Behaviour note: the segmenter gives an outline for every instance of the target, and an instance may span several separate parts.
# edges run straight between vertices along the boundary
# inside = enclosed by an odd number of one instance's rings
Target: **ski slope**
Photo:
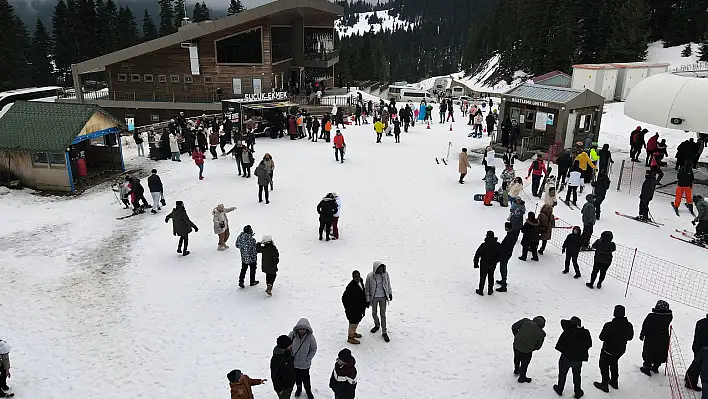
[[[401,29],[406,30],[416,25],[400,19],[398,17],[389,15],[387,10],[369,12],[357,13],[358,21],[352,28],[343,24],[341,19],[336,21],[335,22],[335,29],[341,38],[342,36],[361,35],[368,32],[376,33],[384,30],[389,30],[389,31]],[[375,14],[382,22],[375,24],[369,24],[367,20]]]
[[[290,331],[301,316],[310,319],[319,347],[311,371],[315,398],[333,398],[327,385],[338,350],[350,346],[358,363],[357,397],[403,399],[443,396],[447,399],[550,398],[557,375],[558,352],[553,348],[561,332],[560,319],[578,315],[593,336],[593,346],[583,370],[583,387],[588,399],[608,397],[591,386],[600,377],[597,365],[601,344],[597,337],[604,322],[611,320],[614,304],[624,304],[636,331],[659,297],[633,288],[625,299],[625,285],[609,277],[601,291],[584,287],[591,270],[584,267],[582,281],[561,274],[563,258],[559,249],[550,245],[540,262],[519,262],[520,246],[509,264],[509,292],[479,298],[474,292],[479,277],[471,262],[488,229],[502,235],[507,209],[485,207],[471,198],[483,190],[481,158],[475,157],[464,186],[457,183],[457,154],[462,147],[482,149],[486,140],[467,138],[468,128],[459,115],[451,133],[448,124],[417,125],[396,144],[388,136],[378,145],[371,125],[346,128],[347,163],[335,163],[331,143],[261,139],[256,144],[257,160],[269,151],[276,162],[275,185],[270,205],[258,204],[256,180],[240,178],[230,157],[206,162],[203,182],[197,179],[197,167],[184,155],[182,163],[136,159],[134,146],[125,147],[127,168],[158,169],[164,184],[168,207],[156,216],[148,214],[118,221],[126,213],[105,184],[74,198],[38,196],[25,189],[0,196],[0,254],[2,337],[12,345],[12,386],[18,397],[47,399],[229,397],[226,373],[237,367],[253,378],[270,378],[269,359],[277,337]],[[603,206],[604,215],[594,231],[613,230],[616,241],[692,267],[704,269],[705,250],[671,240],[668,235],[673,228],[691,228],[687,218],[676,218],[664,197],[655,199],[651,212],[668,226],[657,229],[611,215],[612,211],[636,212],[637,197],[611,191]],[[375,259],[388,265],[394,295],[388,313],[390,344],[369,333],[372,323],[369,310],[360,327],[362,345],[346,345],[347,324],[340,298],[354,268],[368,274]],[[264,294],[264,275],[259,271],[260,286],[240,290],[237,285],[240,258],[233,242],[242,226],[252,224],[257,239],[271,234],[280,252],[280,268],[272,299]],[[664,373],[648,378],[639,372],[642,346],[636,335],[620,363],[620,390],[612,393],[611,398],[666,399],[671,394]],[[547,335],[543,348],[535,353],[529,370],[532,384],[518,384],[513,373],[511,324],[520,318],[544,315]],[[318,242],[316,205],[326,193],[336,191],[342,198],[339,241]],[[178,256],[171,226],[163,220],[176,200],[182,200],[200,232],[190,235],[190,257]],[[210,212],[219,203],[239,208],[229,215],[232,234],[230,250],[218,253]],[[685,354],[689,353],[694,323],[706,312],[673,303],[674,325]],[[556,208],[558,217],[580,224],[580,213],[561,205]],[[256,399],[276,399],[271,385],[253,387]],[[453,143],[448,166],[435,164],[434,157],[445,157],[448,143]],[[620,131],[610,145],[618,149],[627,132]]]

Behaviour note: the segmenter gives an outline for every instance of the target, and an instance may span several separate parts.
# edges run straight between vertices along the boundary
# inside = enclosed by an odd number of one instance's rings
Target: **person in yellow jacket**
[[[597,151],[597,144],[594,143],[591,148],[590,151],[589,155],[591,160],[593,163],[597,163],[599,160],[599,155]]]
[[[592,173],[593,169],[596,169],[596,165],[592,161],[589,155],[584,150],[575,158],[575,162],[578,162],[584,182],[586,183],[592,181]],[[583,192],[583,186],[581,186],[580,191]]]
[[[377,120],[374,124],[374,129],[376,133],[377,137],[377,139],[376,143],[381,143],[381,140],[383,132],[385,128],[385,124],[380,121],[381,120]]]

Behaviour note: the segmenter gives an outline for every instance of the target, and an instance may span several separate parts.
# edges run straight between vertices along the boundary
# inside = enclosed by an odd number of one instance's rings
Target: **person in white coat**
[[[339,237],[338,222],[341,210],[341,199],[336,192],[333,192],[332,195],[335,199],[337,206],[337,210],[334,216],[332,224],[332,229],[333,239],[337,240]]]
[[[577,206],[577,196],[578,188],[584,184],[581,171],[578,164],[577,160],[575,164],[571,169],[570,173],[568,174],[568,178],[567,182],[568,186],[568,190],[566,195],[565,202],[567,205],[570,201],[572,196],[573,202],[572,200],[573,205]]]
[[[219,204],[212,212],[213,216],[214,230],[215,234],[217,234],[219,239],[218,246],[218,251],[224,251],[230,247],[226,244],[230,236],[229,223],[227,213],[234,211],[237,208],[233,207],[225,208],[224,204]]]
[[[386,265],[379,261],[373,262],[373,271],[367,275],[365,286],[365,291],[367,306],[371,306],[374,323],[374,327],[371,329],[371,333],[376,333],[380,328],[382,331],[382,336],[386,342],[390,341],[387,331],[386,309],[389,301],[392,301],[392,291],[389,276],[386,269]],[[379,319],[378,312],[381,311],[381,319]]]
[[[171,155],[171,160],[174,161],[181,162],[180,157],[180,151],[178,141],[176,136],[174,135],[170,135],[169,138],[170,149]]]

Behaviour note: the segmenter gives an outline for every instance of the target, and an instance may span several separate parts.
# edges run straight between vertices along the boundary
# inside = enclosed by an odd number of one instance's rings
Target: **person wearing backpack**
[[[534,212],[529,212],[527,219],[521,230],[522,234],[523,234],[521,242],[523,250],[519,260],[526,261],[528,253],[531,252],[532,260],[539,261],[537,250],[540,238],[539,231],[539,223]]]
[[[613,259],[613,252],[616,251],[616,245],[613,241],[613,233],[610,231],[606,231],[602,233],[600,238],[593,243],[592,248],[595,249],[595,253],[593,269],[591,275],[591,281],[585,285],[592,289],[596,278],[599,272],[599,279],[597,284],[597,288],[600,289]]]
[[[277,338],[276,346],[273,350],[273,354],[270,362],[271,378],[274,389],[279,399],[290,399],[296,381],[294,364],[294,360],[291,352],[292,348],[292,339],[286,335],[282,335]]]
[[[562,253],[565,253],[565,267],[562,274],[568,274],[571,261],[572,261],[575,273],[574,278],[577,279],[581,277],[581,275],[578,263],[578,257],[582,247],[583,238],[581,235],[581,230],[579,226],[574,226],[571,233],[566,238],[562,246]]]
[[[601,209],[601,205],[604,201],[611,182],[610,183],[609,176],[603,171],[598,173],[596,181],[594,183],[594,200],[595,214],[596,220],[600,220]]]
[[[540,198],[542,193],[538,193],[543,175],[548,175],[542,154],[538,154],[536,158],[529,167],[528,172],[527,179],[532,177],[532,196]]]

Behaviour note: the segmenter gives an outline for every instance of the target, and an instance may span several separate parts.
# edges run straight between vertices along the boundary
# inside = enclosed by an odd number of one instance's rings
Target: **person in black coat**
[[[604,172],[609,175],[609,165],[614,162],[611,155],[608,144],[604,144],[602,148],[598,153],[599,157],[599,173]]]
[[[511,146],[510,139],[511,132],[512,128],[512,122],[509,116],[507,116],[504,120],[501,125],[502,139],[502,144],[505,148]]]
[[[558,170],[558,175],[560,179],[557,183],[560,185],[566,185],[566,178],[570,169],[573,164],[574,160],[571,156],[571,149],[565,149],[563,153],[556,158],[556,163]]]
[[[644,342],[642,354],[643,360],[643,366],[640,368],[641,372],[651,377],[652,373],[658,373],[659,366],[667,361],[670,338],[670,326],[673,316],[668,303],[660,299],[656,305],[644,320],[640,334],[639,339]]]
[[[593,183],[594,187],[594,192],[595,198],[594,202],[596,219],[600,221],[601,211],[601,205],[604,200],[606,196],[607,191],[610,187],[611,183],[609,177],[605,171],[600,171],[597,176],[597,180]]]
[[[694,359],[686,373],[685,380],[685,384],[687,388],[698,391],[698,380],[701,373],[701,366],[705,367],[706,361],[699,358],[704,347],[708,347],[708,314],[707,317],[700,320],[696,323],[696,326],[692,346],[692,350],[694,354]],[[703,376],[703,383],[705,386],[708,376]],[[704,352],[702,356],[705,356],[705,350]],[[704,370],[705,374],[708,370]]]
[[[655,190],[657,183],[654,175],[651,170],[647,170],[645,174],[645,180],[642,185],[640,196],[639,213],[637,220],[642,221],[646,221],[650,220],[649,213],[649,204],[653,199]]]
[[[527,260],[528,252],[531,252],[532,260],[539,261],[537,249],[540,241],[539,224],[534,212],[529,212],[526,223],[522,226],[521,233],[523,234],[521,242],[522,248],[522,255],[518,258],[523,261]]]
[[[363,336],[357,333],[358,326],[365,314],[366,306],[366,298],[363,281],[359,271],[356,270],[352,272],[352,279],[347,286],[342,296],[342,301],[345,311],[346,316],[349,322],[348,337],[348,342],[352,344],[359,344],[358,338]]]
[[[629,322],[625,316],[626,312],[624,306],[616,304],[613,315],[614,317],[612,321],[605,323],[599,337],[603,344],[599,361],[599,366],[602,378],[602,382],[594,382],[595,387],[607,393],[609,390],[608,385],[618,390],[618,362],[620,358],[626,351],[627,342],[632,340],[634,336],[633,325]]]
[[[566,238],[562,246],[562,253],[565,253],[565,267],[563,274],[568,274],[571,261],[572,261],[575,273],[574,278],[580,278],[581,275],[578,263],[578,257],[583,244],[583,238],[581,234],[581,228],[578,226],[574,226],[571,233]]]
[[[569,320],[561,320],[561,326],[563,331],[555,347],[561,354],[559,361],[559,371],[558,384],[553,386],[554,391],[561,397],[564,389],[568,371],[572,369],[575,398],[581,398],[584,394],[581,385],[581,375],[582,363],[588,360],[589,356],[588,351],[592,346],[592,340],[589,331],[581,326],[581,321],[579,317],[574,316]]]
[[[155,215],[160,209],[161,211],[160,202],[163,197],[163,185],[159,176],[156,169],[152,169],[151,174],[147,180],[153,203],[153,208],[151,212]]]
[[[616,245],[613,241],[613,233],[610,231],[604,231],[601,235],[600,239],[596,240],[592,245],[592,247],[595,251],[594,262],[590,282],[585,284],[590,288],[594,288],[594,284],[599,272],[599,277],[597,285],[597,288],[600,289],[613,259],[613,254],[616,250]]]
[[[319,229],[319,240],[323,240],[323,230],[326,234],[326,241],[330,241],[330,233],[331,227],[334,217],[334,215],[337,211],[337,205],[335,200],[331,193],[326,195],[318,205],[317,207],[317,211],[319,215],[319,220],[320,224]]]
[[[205,133],[203,129],[200,129],[197,134],[197,142],[201,152],[206,153],[207,149],[207,138]]]
[[[518,121],[514,120],[513,122],[512,120],[512,126],[510,131],[509,144],[514,150],[516,150],[519,138],[521,137],[521,129],[519,124]]]
[[[500,268],[501,280],[497,280],[497,284],[501,286],[495,290],[498,292],[507,292],[507,282],[508,262],[513,254],[513,250],[518,240],[520,234],[520,230],[514,230],[512,226],[511,222],[506,222],[505,225],[506,236],[501,243]]]
[[[501,244],[498,243],[493,231],[487,231],[485,240],[478,248],[474,257],[474,268],[480,268],[480,273],[479,288],[475,292],[482,297],[484,293],[485,280],[488,281],[488,295],[492,295],[494,291],[494,273],[497,263],[501,260],[502,249]]]
[[[142,200],[142,208],[149,208],[150,206],[144,196],[144,188],[137,177],[126,176],[126,181],[128,181],[130,185],[130,190],[128,193],[130,196],[132,193],[134,202],[133,201],[134,212],[142,212],[140,204]]]
[[[488,136],[491,136],[492,132],[495,130],[496,120],[493,113],[490,112],[486,117],[485,119],[487,126],[487,130]]]
[[[281,335],[277,340],[277,344],[273,351],[273,354],[270,362],[271,380],[275,391],[279,399],[290,399],[296,381],[295,372],[292,352],[291,354],[292,339],[286,335]]]
[[[357,377],[356,362],[349,349],[342,349],[339,353],[330,378],[329,386],[334,393],[336,399],[354,399],[357,385]]]

